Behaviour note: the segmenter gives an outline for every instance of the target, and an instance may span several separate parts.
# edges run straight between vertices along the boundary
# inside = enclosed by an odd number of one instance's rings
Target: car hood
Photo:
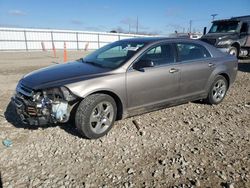
[[[235,36],[237,34],[233,33],[207,33],[207,34],[202,36],[202,38],[216,38],[214,39],[222,38],[220,39],[224,38],[227,38],[231,36]]]
[[[94,77],[97,77],[108,73],[111,69],[104,68],[78,61],[74,61],[76,62],[64,63],[66,64],[55,65],[40,69],[32,72],[24,76],[22,80],[21,81],[24,85],[35,90],[47,88],[60,86],[74,82],[80,81]]]

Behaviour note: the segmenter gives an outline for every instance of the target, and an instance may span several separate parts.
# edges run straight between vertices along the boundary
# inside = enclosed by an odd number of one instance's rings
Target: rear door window
[[[198,44],[190,43],[177,43],[177,47],[178,59],[180,61],[188,61],[192,60],[208,58],[211,57],[210,53],[208,52],[206,48]]]

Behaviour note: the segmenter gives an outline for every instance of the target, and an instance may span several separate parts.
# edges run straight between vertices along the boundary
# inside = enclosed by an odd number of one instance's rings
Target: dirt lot
[[[0,162],[1,184],[5,187],[226,187],[231,188],[250,187],[250,62],[240,61],[238,76],[235,83],[230,89],[223,103],[216,106],[212,106],[199,103],[190,103],[126,119],[115,123],[114,127],[108,135],[98,140],[88,140],[80,138],[74,126],[70,124],[36,128],[22,125],[18,120],[9,102],[17,82],[23,75],[33,70],[60,62],[62,62],[62,53],[58,53],[59,58],[53,58],[51,52],[11,53],[0,53]],[[80,57],[86,52],[68,52],[69,59],[75,59]],[[1,142],[7,138],[13,140],[13,146],[5,147]],[[133,125],[133,120],[139,121],[140,131]]]

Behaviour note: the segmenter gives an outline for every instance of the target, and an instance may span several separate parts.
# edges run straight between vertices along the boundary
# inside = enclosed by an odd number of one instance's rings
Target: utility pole
[[[215,17],[219,14],[211,14],[212,18],[212,21],[214,21]]]
[[[192,30],[192,20],[190,20],[189,25],[189,31],[191,34]]]
[[[138,34],[139,24],[138,20],[138,16],[137,16],[136,29],[136,34]]]

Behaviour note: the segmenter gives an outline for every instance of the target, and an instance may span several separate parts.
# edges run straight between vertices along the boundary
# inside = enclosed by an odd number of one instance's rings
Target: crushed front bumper
[[[35,125],[45,125],[51,123],[49,117],[41,114],[39,113],[39,109],[36,108],[35,104],[33,104],[29,101],[24,99],[19,96],[16,95],[12,97],[11,101],[15,108],[17,113],[24,124]]]
[[[20,82],[17,86],[15,95],[12,98],[12,103],[14,104],[17,113],[20,117],[23,123],[33,125],[42,125],[58,123],[64,123],[68,121],[71,111],[73,107],[77,100],[75,102],[73,96],[71,96],[69,92],[67,93],[68,90],[64,88],[64,93],[68,94],[67,99],[73,99],[69,102],[64,98],[63,92],[60,94],[61,89],[56,88],[47,90],[40,91],[35,91],[25,86]]]

